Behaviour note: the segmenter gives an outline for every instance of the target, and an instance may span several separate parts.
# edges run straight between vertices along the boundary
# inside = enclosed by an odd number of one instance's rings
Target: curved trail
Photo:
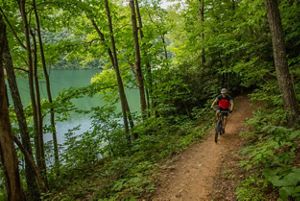
[[[244,128],[243,121],[251,115],[251,107],[249,101],[246,97],[239,97],[235,99],[235,107],[234,112],[230,116],[227,123],[225,135],[221,137],[219,143],[215,145],[214,138],[214,130],[212,130],[208,136],[200,143],[195,144],[178,156],[168,169],[169,169],[166,173],[161,175],[159,183],[159,187],[152,200],[157,201],[209,201],[213,186],[214,179],[218,172],[222,162],[230,152],[235,150],[238,151],[238,146],[234,146],[240,143],[239,132]]]

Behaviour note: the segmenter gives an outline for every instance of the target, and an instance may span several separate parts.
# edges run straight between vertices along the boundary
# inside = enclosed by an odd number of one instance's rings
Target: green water
[[[50,75],[51,89],[53,98],[57,97],[60,92],[71,87],[83,87],[88,85],[93,75],[99,72],[99,70],[91,69],[86,70],[51,70],[49,74]],[[89,129],[91,122],[88,115],[80,114],[72,114],[69,120],[62,122],[57,122],[56,126],[57,126],[58,139],[59,143],[64,143],[64,134],[70,129],[76,126],[80,125],[80,130],[77,131],[77,133],[81,133]],[[93,97],[86,97],[78,99],[74,99],[73,102],[78,108],[86,110],[92,107],[101,106],[105,104],[110,104],[102,99],[100,95],[96,95]],[[20,92],[21,98],[24,106],[30,104],[30,97],[28,83],[28,79],[20,77],[18,79],[18,85]],[[129,102],[130,108],[132,112],[139,112],[139,102],[138,91],[135,89],[127,89],[126,94]],[[47,94],[44,80],[40,80],[40,85],[41,97],[45,99],[47,98]],[[51,136],[47,133],[45,136],[45,141],[51,140]],[[117,113],[121,111],[120,106],[120,102],[116,106]],[[47,121],[48,117],[44,119]]]

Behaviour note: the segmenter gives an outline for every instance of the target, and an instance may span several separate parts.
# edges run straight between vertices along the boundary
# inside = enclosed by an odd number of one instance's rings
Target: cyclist
[[[233,109],[234,103],[233,104],[233,99],[232,97],[228,95],[228,90],[226,88],[222,88],[221,91],[221,95],[217,96],[216,98],[213,102],[211,106],[213,109],[215,105],[217,105],[216,118],[218,118],[218,115],[222,114],[219,112],[223,111],[227,111],[228,112],[223,115],[225,115],[223,127],[223,133],[225,133],[225,125],[226,127],[228,113],[231,113]]]

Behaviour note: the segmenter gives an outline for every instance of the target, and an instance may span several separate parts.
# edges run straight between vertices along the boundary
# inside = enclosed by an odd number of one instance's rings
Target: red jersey
[[[231,104],[230,103],[231,99],[232,101],[232,97],[227,95],[224,97],[221,95],[217,97],[218,101],[218,105],[220,109],[224,109],[225,110],[229,109]]]

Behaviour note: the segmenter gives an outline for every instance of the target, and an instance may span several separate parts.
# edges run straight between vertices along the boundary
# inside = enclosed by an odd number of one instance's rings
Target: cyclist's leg
[[[221,116],[220,110],[218,108],[216,111],[215,118],[216,123],[220,114]]]
[[[225,133],[225,130],[227,122],[227,116],[224,116],[223,127]]]
[[[224,115],[224,119],[223,124],[224,134],[225,132],[226,125],[227,123],[228,113]],[[228,110],[228,112],[229,112],[229,111]]]

